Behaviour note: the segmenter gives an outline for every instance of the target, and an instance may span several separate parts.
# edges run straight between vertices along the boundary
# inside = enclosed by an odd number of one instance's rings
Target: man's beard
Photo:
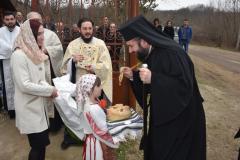
[[[139,61],[144,62],[147,58],[149,54],[149,48],[143,48],[139,43],[139,51],[137,52],[137,56],[138,60],[141,60]]]
[[[89,38],[88,38],[83,35],[80,33],[82,40],[86,43],[88,43],[92,40],[93,36],[92,34]]]
[[[6,26],[11,33],[14,29],[16,25],[17,24],[10,24],[6,25]]]

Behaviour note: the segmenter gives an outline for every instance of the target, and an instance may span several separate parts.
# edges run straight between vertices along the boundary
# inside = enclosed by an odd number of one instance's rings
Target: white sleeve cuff
[[[67,73],[70,74],[72,70],[72,58],[68,61],[67,66]]]

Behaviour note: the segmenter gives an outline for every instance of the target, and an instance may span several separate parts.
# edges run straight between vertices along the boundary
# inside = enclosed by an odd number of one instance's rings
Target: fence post
[[[128,19],[130,19],[138,15],[139,15],[139,0],[128,0]],[[131,87],[127,87],[129,88],[129,97],[130,95],[129,101],[129,105],[132,106],[136,106],[136,100],[134,95],[131,89]],[[138,63],[137,60],[136,56],[133,54],[129,54],[129,65],[132,66]]]

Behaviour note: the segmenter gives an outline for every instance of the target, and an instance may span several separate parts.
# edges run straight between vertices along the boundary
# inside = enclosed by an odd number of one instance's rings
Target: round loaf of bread
[[[108,109],[107,110],[107,117],[108,121],[117,121],[127,119],[131,117],[131,112],[130,107],[122,104],[117,104],[113,106],[112,106]]]

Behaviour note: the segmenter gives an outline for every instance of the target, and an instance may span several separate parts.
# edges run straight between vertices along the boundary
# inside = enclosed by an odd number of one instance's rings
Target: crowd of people
[[[144,159],[151,160],[165,159],[200,160],[206,160],[206,139],[205,118],[202,104],[203,100],[199,91],[192,62],[187,52],[192,35],[192,31],[186,18],[184,24],[179,30],[179,45],[173,39],[175,34],[171,21],[167,21],[164,29],[160,24],[159,19],[155,19],[153,24],[146,20],[143,16],[139,16],[120,26],[119,31],[115,22],[109,22],[108,17],[103,17],[102,25],[94,27],[94,22],[88,18],[82,18],[70,28],[66,27],[63,22],[52,23],[50,16],[43,17],[37,12],[28,13],[24,22],[22,13],[5,12],[3,16],[4,26],[0,28],[0,58],[3,99],[4,110],[8,111],[10,117],[15,118],[17,127],[21,134],[26,134],[31,148],[28,156],[29,160],[45,160],[46,145],[50,145],[49,132],[58,132],[64,125],[53,101],[59,94],[53,82],[53,78],[68,74],[70,74],[70,82],[77,84],[75,99],[83,115],[85,139],[80,139],[66,126],[61,148],[66,149],[72,145],[80,145],[84,144],[83,155],[84,160],[96,159],[113,160],[117,158],[112,149],[119,146],[113,143],[112,138],[108,131],[105,112],[98,104],[98,99],[105,99],[109,106],[112,102],[113,86],[112,71],[119,71],[119,61],[124,52],[123,46],[125,42],[129,50],[129,54],[136,53],[139,61],[147,64],[149,68],[142,68],[136,72],[129,67],[123,67],[122,73],[129,81],[138,102],[144,110],[144,117],[148,116],[147,106],[151,107],[149,111],[150,116],[149,129],[145,134],[140,147],[144,150]],[[151,96],[149,104],[145,104],[147,98],[143,92]]]
[[[188,47],[190,42],[192,38],[192,29],[189,25],[189,21],[188,19],[184,19],[183,21],[183,25],[178,28],[174,28],[173,24],[171,20],[167,20],[167,21],[164,27],[162,27],[162,26],[159,19],[157,18],[156,17],[153,21],[153,24],[156,28],[158,32],[163,32],[165,35],[174,40],[175,36],[175,32],[177,32],[178,40],[180,47],[181,45],[187,54],[188,52]]]

